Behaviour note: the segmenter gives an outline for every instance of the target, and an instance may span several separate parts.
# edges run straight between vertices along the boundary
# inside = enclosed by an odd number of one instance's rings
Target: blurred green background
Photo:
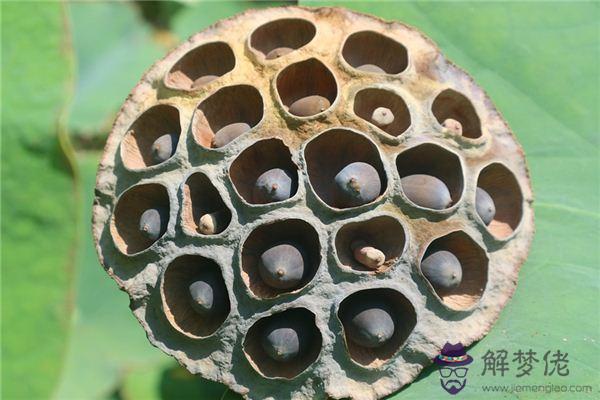
[[[219,385],[191,375],[147,342],[143,331],[129,311],[127,295],[119,291],[99,265],[91,239],[90,224],[95,172],[104,142],[120,105],[146,69],[173,46],[214,22],[250,8],[267,7],[281,2],[172,2],[2,2],[2,173],[1,222],[2,238],[2,399],[199,399],[240,398]],[[481,376],[481,366],[473,367],[461,398],[539,398],[537,393],[494,395],[481,392],[481,384],[543,384],[592,385],[595,393],[568,395],[563,398],[598,398],[600,378],[600,204],[599,200],[600,8],[598,2],[300,2],[304,5],[336,5],[408,23],[431,37],[448,57],[471,73],[501,110],[526,151],[534,187],[537,232],[528,261],[523,267],[517,291],[492,331],[469,351],[478,363],[487,350],[537,350],[539,358],[548,350],[569,352],[569,377],[544,377],[538,366],[531,377],[515,379],[513,370],[505,377]],[[436,370],[430,367],[412,384],[390,398],[397,399],[443,398]]]

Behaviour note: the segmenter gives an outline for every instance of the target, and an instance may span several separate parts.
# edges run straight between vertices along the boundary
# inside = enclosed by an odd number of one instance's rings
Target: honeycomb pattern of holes
[[[289,65],[279,72],[276,77],[276,87],[278,96],[285,110],[292,115],[288,110],[290,106],[299,100],[311,96],[320,96],[326,99],[329,103],[327,109],[331,107],[337,98],[338,94],[337,82],[331,70],[315,57]],[[311,117],[327,110],[320,110],[311,115],[304,117]]]
[[[184,55],[171,67],[164,80],[166,86],[173,89],[189,91],[197,89],[204,85],[199,83],[197,88],[194,83],[198,80],[208,76],[220,77],[231,71],[235,66],[236,62],[234,54],[230,46],[224,42],[209,42],[201,45],[189,51]],[[204,79],[206,85],[208,79]]]
[[[411,126],[411,118],[409,110],[404,100],[397,94],[389,90],[376,88],[367,88],[359,91],[356,95],[354,101],[354,113],[361,118],[370,123],[392,136],[397,137],[406,131]],[[374,111],[380,107],[384,107],[390,110],[394,118],[390,124],[383,126],[378,125],[372,118]]]
[[[125,167],[130,170],[138,170],[155,165],[161,164],[167,160],[157,163],[153,160],[152,149],[153,143],[159,138],[165,135],[170,134],[177,138],[173,144],[173,153],[174,155],[181,133],[180,112],[175,106],[164,104],[159,104],[149,108],[140,115],[136,119],[128,130],[121,144],[121,158]]]
[[[364,162],[374,167],[378,174],[381,182],[381,191],[379,196],[369,204],[381,197],[387,189],[387,175],[377,146],[363,134],[346,128],[333,128],[323,132],[307,143],[304,149],[304,156],[310,183],[318,197],[329,206],[335,208],[350,208],[348,207],[337,207],[336,203],[334,178],[339,171],[349,164],[355,162]]]
[[[492,163],[483,168],[479,174],[477,185],[488,193],[492,198],[496,208],[496,212],[494,218],[487,227],[488,231],[497,238],[501,239],[505,239],[511,236],[518,227],[522,219],[523,211],[523,195],[519,184],[514,174],[504,165],[500,163]]]
[[[243,348],[246,358],[254,369],[265,378],[278,379],[292,379],[298,376],[316,362],[320,356],[323,338],[315,322],[315,315],[306,308],[299,307],[285,310],[260,319],[250,327],[244,339]],[[300,351],[296,358],[286,361],[276,361],[267,354],[262,345],[262,337],[271,324],[296,328],[300,332],[301,342]]]
[[[296,50],[306,45],[315,37],[316,29],[312,22],[299,18],[284,18],[268,22],[255,29],[250,35],[249,42],[251,48],[258,51],[265,57],[274,50],[281,48],[288,48],[292,50]]]
[[[455,231],[435,239],[429,244],[419,261],[419,272],[428,283],[431,289],[450,310],[461,311],[472,309],[482,296],[487,284],[488,268],[488,258],[484,249],[479,246],[469,235],[462,231]],[[435,288],[423,274],[421,270],[421,262],[431,254],[440,250],[444,250],[450,252],[459,260],[462,270],[462,279],[460,284],[455,288],[447,290],[440,290]]]
[[[384,272],[390,268],[394,261],[400,257],[404,251],[406,246],[406,239],[405,230],[400,221],[393,217],[388,215],[379,215],[371,218],[367,220],[350,222],[342,226],[335,234],[335,247],[338,259],[343,266],[348,267],[355,271],[371,273],[372,274]],[[365,266],[356,260],[351,247],[352,243],[357,240],[362,240],[367,244],[383,252],[385,256],[385,262],[378,269],[374,270]]]
[[[164,216],[168,219],[164,223],[165,228],[169,222],[170,200],[169,195],[166,188],[162,185],[157,183],[148,183],[146,184],[135,185],[123,192],[117,201],[113,215],[111,219],[111,234],[114,243],[121,253],[128,255],[134,255],[148,248],[157,241],[164,235],[165,231],[163,228],[159,239],[153,240],[147,238],[141,233],[139,224],[142,214],[147,210],[152,208],[163,210]]]
[[[318,234],[314,227],[307,222],[299,219],[284,219],[265,223],[255,228],[243,242],[241,254],[241,275],[244,282],[254,296],[264,299],[274,298],[286,293],[295,293],[303,289],[315,277],[321,262],[321,247]],[[276,289],[268,285],[262,280],[258,269],[261,255],[271,247],[286,243],[294,244],[301,251],[304,261],[304,274],[298,286],[290,289]]]
[[[342,48],[342,55],[344,59],[348,64],[357,69],[365,65],[373,65],[382,69],[385,73],[394,75],[403,72],[408,67],[409,59],[407,49],[400,43],[388,37],[373,31],[361,31],[350,34],[346,39]]]
[[[258,125],[263,118],[264,112],[264,106],[263,99],[259,91],[254,87],[250,85],[235,85],[221,88],[202,101],[197,107],[192,118],[192,133],[197,143],[206,148],[214,148],[214,144],[215,134],[223,128],[236,123],[245,123],[251,129]],[[247,131],[239,134],[239,136],[246,134]],[[230,139],[232,142],[236,137]],[[223,145],[226,146],[229,142]]]
[[[292,179],[292,184],[290,192],[290,198],[294,197],[298,189],[298,167],[292,160],[292,155],[289,149],[281,139],[275,138],[270,138],[258,141],[242,151],[232,163],[229,170],[229,175],[231,180],[238,195],[245,201],[250,204],[265,204],[254,200],[254,188],[258,178],[266,171],[276,168],[281,169],[289,173]]]
[[[476,139],[482,136],[480,119],[471,101],[464,95],[452,89],[445,89],[436,96],[431,106],[431,110],[437,121],[441,126],[448,118],[459,122],[462,128],[462,136],[471,139]]]
[[[229,292],[223,278],[221,267],[214,260],[198,255],[183,255],[174,259],[165,269],[160,286],[163,308],[168,321],[179,332],[193,339],[199,339],[211,336],[220,328],[227,318],[230,312]],[[195,311],[192,306],[189,286],[199,280],[211,283],[214,295],[213,301],[216,305],[211,315],[202,315]]]
[[[448,208],[458,203],[462,196],[464,187],[463,175],[461,162],[458,156],[453,152],[433,143],[425,143],[413,147],[403,151],[397,156],[396,165],[401,179],[413,175],[428,175],[439,179],[445,184],[449,191],[452,201]],[[404,193],[411,203],[420,206],[416,204]]]
[[[222,233],[230,224],[232,217],[231,211],[224,202],[222,196],[206,175],[201,172],[195,172],[188,177],[183,186],[182,226],[185,232],[192,235],[214,235]],[[200,219],[207,215],[212,215],[215,217],[214,232],[203,232],[200,228]]]
[[[342,325],[345,345],[352,361],[366,368],[379,368],[394,356],[402,347],[416,326],[417,320],[416,310],[410,301],[402,294],[394,289],[386,288],[371,288],[357,291],[349,295],[340,303],[337,313],[338,319]],[[363,307],[368,307],[382,303],[391,312],[394,323],[394,332],[390,339],[379,347],[371,348],[361,346],[348,337],[348,325],[352,316]]]

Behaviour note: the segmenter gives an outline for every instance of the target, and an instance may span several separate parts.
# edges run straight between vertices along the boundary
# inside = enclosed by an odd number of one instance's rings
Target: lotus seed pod
[[[177,146],[178,140],[178,135],[174,134],[166,134],[157,138],[153,143],[151,147],[152,157],[153,162],[156,164],[162,163],[171,157],[175,152]]]
[[[295,246],[291,244],[279,244],[268,249],[261,254],[258,268],[259,273],[263,281],[268,285],[277,289],[290,289],[296,287],[302,279],[305,271],[305,263],[301,251]]]
[[[493,200],[489,194],[484,190],[477,186],[476,191],[476,210],[478,214],[486,225],[489,225],[494,218],[496,211],[495,205]]]
[[[383,107],[378,107],[373,111],[371,119],[372,122],[379,127],[384,127],[389,125],[394,122],[394,116],[391,110],[387,108]]]
[[[345,167],[337,173],[334,179],[335,183],[335,196],[337,204],[341,207],[353,207],[369,203],[377,198],[381,191],[381,181],[377,170],[372,166],[363,162],[353,162]]]
[[[228,222],[227,213],[225,210],[221,210],[212,213],[208,213],[203,215],[199,218],[198,225],[198,231],[203,234],[210,235],[219,233],[224,230]]]
[[[227,125],[223,127],[216,132],[212,142],[213,147],[222,147],[252,128],[246,123],[242,122],[238,122]]]
[[[322,96],[318,95],[312,95],[305,97],[301,98],[292,103],[289,108],[289,112],[297,116],[304,117],[311,116],[322,112],[329,108],[331,105],[330,101],[326,98]]]
[[[388,305],[377,301],[369,301],[364,304],[352,304],[345,317],[344,329],[345,327],[349,339],[361,346],[368,348],[376,348],[385,344],[394,334],[396,328],[395,323]]]
[[[198,78],[192,83],[191,88],[192,90],[196,90],[218,78],[218,76],[214,75],[205,75]]]
[[[416,174],[405,177],[401,179],[402,189],[404,193],[411,201],[419,206],[437,210],[441,210],[449,207],[452,202],[451,196],[447,186],[439,179],[433,176],[420,174]]]
[[[255,203],[263,204],[268,203],[282,201],[291,197],[293,190],[293,180],[292,176],[289,172],[279,168],[275,168],[266,171],[257,178],[253,191],[253,199]]]
[[[292,324],[288,326],[284,323],[276,323],[266,328],[263,334],[262,346],[266,353],[274,360],[283,362],[290,361],[297,357],[301,349],[301,333],[299,329]]]
[[[168,216],[165,210],[158,208],[150,208],[143,212],[139,221],[139,230],[149,240],[155,241],[163,235],[166,230],[166,226],[168,221]]]
[[[99,259],[117,287],[129,293],[131,308],[150,342],[197,376],[220,382],[247,400],[278,398],[302,400],[340,399],[373,400],[389,397],[426,370],[447,340],[469,346],[489,332],[515,289],[519,268],[525,262],[534,231],[531,184],[523,151],[500,112],[475,80],[443,55],[433,42],[413,28],[339,8],[287,7],[253,9],[219,22],[187,39],[151,66],[124,102],[112,128],[98,169],[93,206],[93,233]],[[153,141],[167,133],[174,134],[172,159],[157,166],[152,154]],[[430,272],[430,258],[443,250],[454,255],[456,262]],[[489,193],[496,211],[491,221],[479,207],[484,203],[477,187]],[[213,309],[209,313],[203,306],[213,291]],[[276,329],[266,330],[271,320],[282,322]],[[203,275],[210,270],[215,282]]]
[[[458,287],[462,280],[462,268],[460,262],[455,255],[448,251],[442,250],[433,253],[425,258],[421,263],[421,270],[425,276],[436,289],[449,290]]]
[[[356,68],[358,69],[365,72],[369,72],[373,73],[384,74],[386,73],[382,68],[376,65],[372,64],[364,64]]]
[[[293,49],[286,47],[279,47],[270,51],[265,57],[268,60],[275,59],[287,54],[293,51]]]
[[[385,254],[380,250],[372,246],[368,246],[366,242],[361,240],[357,240],[351,243],[351,247],[354,256],[356,260],[365,266],[372,269],[376,269],[383,265],[386,259]]]
[[[447,118],[442,124],[442,125],[446,131],[454,134],[458,136],[462,135],[462,124],[458,121],[454,119],[450,118]]]

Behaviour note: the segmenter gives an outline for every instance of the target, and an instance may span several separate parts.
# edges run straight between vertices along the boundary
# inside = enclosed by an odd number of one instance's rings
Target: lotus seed
[[[456,135],[461,136],[462,134],[462,124],[458,121],[454,119],[450,118],[447,118],[442,124],[442,125],[446,131]]]
[[[433,176],[420,174],[416,174],[405,177],[401,179],[401,184],[404,194],[414,203],[422,207],[438,210],[446,209],[451,204],[452,200],[449,190],[445,183],[439,179]]]
[[[154,164],[158,164],[163,162],[170,158],[175,152],[178,141],[178,135],[174,134],[164,134],[156,139],[151,146],[151,152],[152,160]]]
[[[485,225],[489,225],[492,220],[494,219],[496,212],[495,204],[491,196],[484,190],[477,186],[476,191],[476,210],[479,215],[485,224]]]
[[[151,208],[144,211],[141,216],[139,222],[139,229],[143,236],[150,240],[155,241],[165,233],[168,220],[168,214],[166,210],[162,208]]]
[[[192,83],[191,88],[193,90],[198,89],[203,86],[218,78],[218,76],[214,75],[205,75],[198,78]]]
[[[462,278],[462,268],[460,262],[456,256],[448,251],[443,250],[432,253],[421,261],[421,270],[423,274],[436,289],[441,290],[450,290],[460,285]]]
[[[290,105],[289,110],[290,113],[301,117],[311,116],[319,113],[324,111],[329,108],[331,104],[329,100],[323,96],[315,95],[304,97],[297,100]]]
[[[246,123],[242,122],[235,123],[229,124],[223,127],[216,132],[213,138],[212,145],[217,148],[224,146],[238,137],[251,129],[250,125]]]
[[[371,300],[360,303],[354,299],[355,301],[348,305],[347,313],[344,318],[345,322],[344,325],[348,338],[355,343],[361,346],[369,348],[376,348],[381,346],[387,342],[394,334],[395,330],[395,325],[391,310],[387,304],[378,300]]]
[[[376,65],[372,64],[364,64],[355,68],[364,72],[378,73],[385,74],[386,72],[380,67]]]
[[[394,115],[390,109],[383,107],[378,107],[372,112],[371,120],[376,126],[380,127],[384,127],[390,125],[394,120]]]
[[[211,213],[204,214],[199,218],[198,225],[198,231],[203,234],[208,235],[219,233],[225,228],[225,223],[227,219],[226,213],[225,209]]]
[[[204,280],[199,280],[192,283],[189,287],[189,293],[191,297],[191,305],[196,312],[203,315],[209,315],[213,313],[215,309],[214,294],[214,288],[212,284]]]
[[[278,47],[268,52],[265,58],[268,60],[275,59],[287,54],[293,51],[293,49],[292,48],[284,47]]]
[[[263,281],[269,286],[276,289],[289,289],[297,287],[304,275],[305,269],[305,263],[302,253],[295,245],[285,243],[273,246],[262,253],[259,260],[258,269],[259,274]]]
[[[293,193],[294,181],[292,177],[292,174],[285,170],[279,168],[275,168],[266,171],[258,177],[255,183],[253,191],[253,201],[259,204],[263,204],[282,201],[291,197]]]
[[[378,197],[381,191],[381,181],[377,170],[372,166],[364,162],[353,162],[345,167],[337,173],[334,179],[335,182],[334,191],[336,202],[339,207],[353,207],[369,203]]]
[[[293,321],[278,320],[270,321],[262,333],[263,334],[261,342],[264,351],[274,360],[284,362],[292,360],[300,354],[304,352],[308,339],[308,335],[305,328]]]
[[[365,241],[361,240],[357,240],[352,242],[351,247],[354,257],[358,262],[367,267],[371,269],[376,269],[383,265],[386,259],[385,254],[380,250],[374,247],[368,245]]]

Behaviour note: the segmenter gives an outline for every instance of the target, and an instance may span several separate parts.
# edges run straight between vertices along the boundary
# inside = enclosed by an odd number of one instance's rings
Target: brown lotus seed
[[[212,142],[213,147],[222,147],[224,146],[238,137],[251,129],[250,125],[246,123],[242,122],[235,123],[229,124],[223,127],[216,132]]]
[[[193,90],[198,89],[203,86],[209,83],[218,78],[218,76],[214,75],[204,75],[204,76],[197,78],[191,85],[191,89]]]
[[[354,258],[359,262],[365,266],[371,269],[376,269],[383,265],[386,258],[384,253],[380,250],[374,247],[368,245],[365,241],[361,240],[356,240],[351,243],[351,248],[353,252]]]
[[[442,122],[442,126],[444,127],[444,131],[450,133],[460,136],[462,135],[462,124],[458,121],[454,119],[450,118],[447,119]]]
[[[386,73],[382,68],[376,65],[372,64],[364,64],[356,68],[361,71],[366,72],[377,73],[384,74]]]
[[[311,116],[319,113],[324,111],[329,108],[331,104],[329,100],[323,96],[317,95],[312,95],[310,96],[304,97],[297,100],[291,104],[288,111],[292,114],[302,117]]]
[[[422,207],[438,210],[446,209],[451,204],[452,200],[449,190],[443,181],[433,176],[421,174],[416,174],[402,178],[401,183],[402,189],[405,195],[414,203]]]
[[[378,107],[372,112],[371,120],[376,126],[380,127],[384,127],[390,125],[394,120],[394,115],[390,109],[383,107]]]
[[[294,49],[286,47],[279,47],[274,49],[267,53],[268,54],[264,57],[268,60],[276,59],[293,51]]]

